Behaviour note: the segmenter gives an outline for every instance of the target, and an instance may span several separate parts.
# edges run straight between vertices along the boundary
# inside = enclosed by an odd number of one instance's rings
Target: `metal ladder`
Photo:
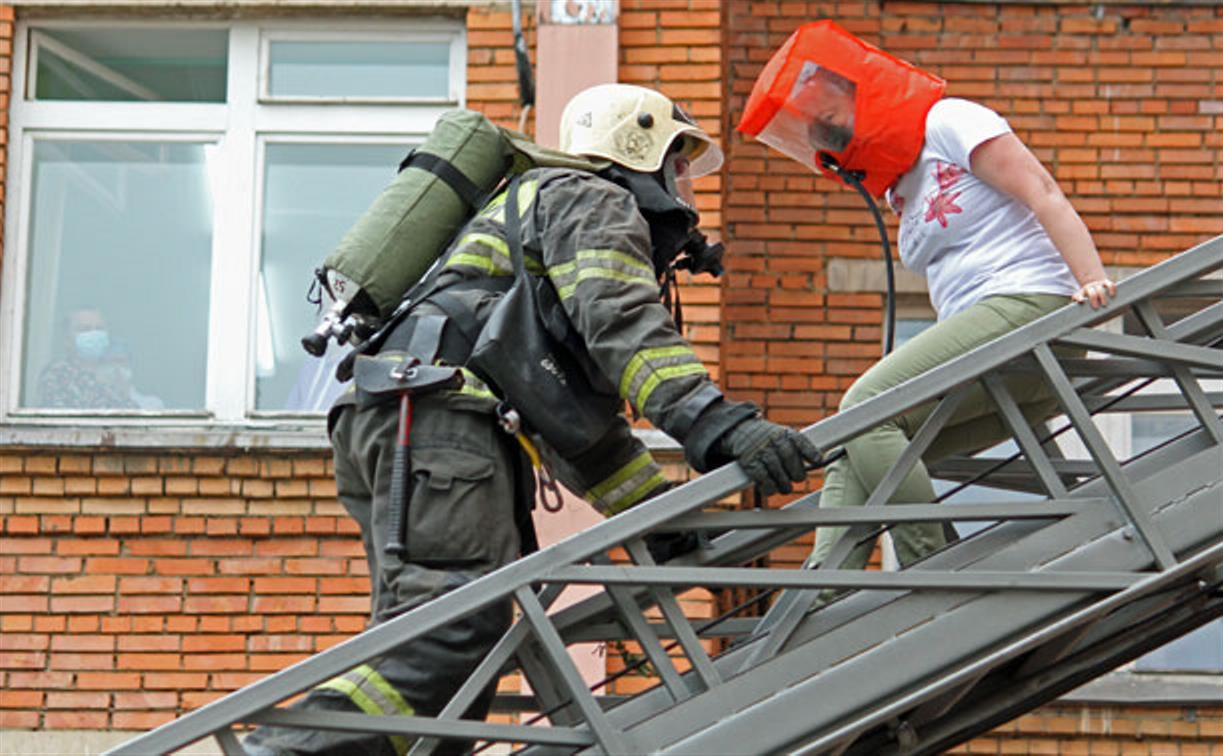
[[[737,465],[728,465],[115,748],[112,754],[162,754],[211,735],[226,754],[242,754],[234,725],[253,723],[405,735],[416,738],[412,753],[427,753],[446,737],[510,744],[529,753],[935,753],[980,734],[1223,614],[1223,395],[1204,382],[1223,377],[1223,235],[1129,278],[1106,309],[1069,306],[803,431],[826,451],[916,406],[938,403],[867,505],[853,510],[820,510],[818,491],[777,510],[715,511],[706,507],[750,484]],[[512,598],[520,617],[437,718],[289,711],[276,704],[474,610]],[[994,492],[1026,492],[1030,499],[879,507],[944,426],[966,389],[980,384],[993,399],[1019,450],[1013,459],[953,458],[931,468],[934,477],[974,482]],[[896,522],[990,522],[907,569],[886,572],[833,569],[854,545]],[[581,678],[566,646],[589,641],[628,641],[638,644],[660,682],[635,696],[596,695]],[[1092,420],[1094,414],[1186,410],[1194,426],[1173,440],[1133,458],[1117,458]],[[741,586],[778,594],[765,616],[706,622],[686,618],[677,596],[691,586]],[[1089,458],[1066,460],[1045,428],[1027,424],[1002,379],[1018,372],[1049,383],[1065,414],[1049,423],[1078,438]],[[534,693],[500,697],[501,708],[545,713],[524,725],[475,722],[457,718],[489,683],[520,670]],[[833,524],[850,527],[823,564],[786,569],[739,566]],[[654,564],[641,538],[645,533],[695,529],[722,533],[709,547],[661,566]],[[600,586],[600,592],[576,605],[548,613],[563,588],[574,583]],[[1052,348],[1063,344],[1092,351],[1090,359],[1056,359]],[[1155,380],[1169,380],[1176,391],[1154,396],[1135,391]],[[830,588],[847,592],[817,609],[816,596]],[[623,546],[632,563],[613,564],[608,553]],[[711,657],[708,640],[724,638],[729,650]],[[1123,318],[1131,334],[1096,329]]]

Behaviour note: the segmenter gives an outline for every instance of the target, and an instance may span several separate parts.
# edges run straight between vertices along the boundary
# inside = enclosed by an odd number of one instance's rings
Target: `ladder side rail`
[[[1051,519],[1074,514],[1085,506],[1092,506],[1104,499],[1066,496],[1058,499],[1049,499],[1038,502],[1001,502],[961,504],[954,503],[932,504],[903,503],[895,505],[895,511],[881,511],[857,507],[800,511],[772,510],[723,512],[685,516],[672,521],[660,531],[715,530],[730,528],[746,530],[801,526],[805,527],[838,526],[866,523],[871,524],[956,521],[989,521],[1007,519]]]
[[[309,729],[373,733],[404,737],[425,736],[511,742],[523,742],[547,745],[581,746],[591,744],[590,734],[571,728],[494,724],[469,720],[442,722],[430,717],[399,715],[374,715],[334,711],[316,711],[277,709],[271,709],[251,716],[251,721],[260,724]]]

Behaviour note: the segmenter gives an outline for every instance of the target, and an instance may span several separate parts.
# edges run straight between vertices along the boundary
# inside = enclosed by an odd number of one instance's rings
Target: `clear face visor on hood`
[[[806,61],[784,105],[758,136],[761,141],[804,163],[811,163],[815,151],[841,152],[846,149],[853,139],[855,122],[857,87],[853,81],[825,67]]]

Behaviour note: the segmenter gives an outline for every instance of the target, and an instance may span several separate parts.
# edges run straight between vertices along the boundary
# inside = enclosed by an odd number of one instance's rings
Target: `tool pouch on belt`
[[[354,367],[354,381],[358,390],[358,404],[377,402],[396,397],[405,392],[415,394],[444,389],[456,389],[462,386],[462,373],[457,367],[422,364],[411,364],[416,360],[403,352],[391,351],[372,356],[362,355],[357,358]]]
[[[552,295],[549,281],[529,275],[525,270],[517,198],[518,181],[516,177],[510,182],[506,204],[506,232],[516,281],[498,302],[475,341],[467,366],[488,383],[518,411],[528,426],[568,457],[589,449],[604,436],[619,414],[623,401],[616,395],[595,389],[582,367],[566,346],[551,333],[541,319],[540,298]]]

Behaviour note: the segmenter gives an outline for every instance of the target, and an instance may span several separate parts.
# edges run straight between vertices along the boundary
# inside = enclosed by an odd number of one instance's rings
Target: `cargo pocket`
[[[501,529],[497,512],[499,501],[503,510],[505,492],[497,491],[494,461],[464,449],[431,447],[414,449],[412,456],[412,473],[414,484],[409,510],[409,537],[407,561],[429,566],[456,569],[478,566],[491,561],[497,549],[494,542]]]

